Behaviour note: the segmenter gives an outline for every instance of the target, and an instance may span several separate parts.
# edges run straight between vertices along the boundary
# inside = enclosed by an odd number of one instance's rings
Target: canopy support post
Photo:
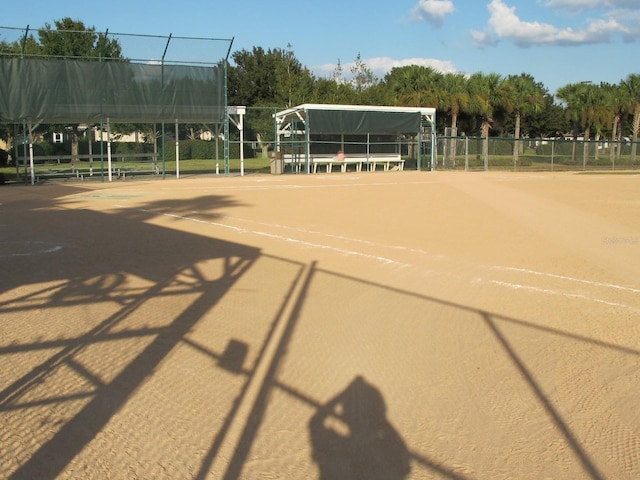
[[[107,174],[108,182],[112,182],[113,178],[112,171],[112,147],[111,142],[110,121],[107,116],[106,123],[107,145]]]
[[[176,179],[180,178],[180,163],[179,140],[179,126],[178,119],[176,119],[175,122],[175,147],[176,169]]]
[[[34,157],[33,150],[33,142],[32,125],[29,120],[28,127],[28,131],[29,153],[29,168],[31,185],[35,185]]]

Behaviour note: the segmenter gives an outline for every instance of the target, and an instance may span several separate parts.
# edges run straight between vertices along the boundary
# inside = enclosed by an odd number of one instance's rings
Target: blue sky
[[[503,75],[529,73],[552,93],[565,84],[584,81],[617,83],[631,73],[640,73],[640,0],[400,0],[377,2],[358,0],[337,0],[288,2],[268,0],[218,1],[114,0],[103,2],[33,0],[29,2],[9,2],[1,9],[0,26],[37,28],[68,16],[100,31],[193,37],[233,39],[232,51],[256,47],[285,49],[291,45],[297,59],[317,76],[330,76],[339,60],[346,73],[357,56],[380,78],[393,67],[414,64],[430,66],[442,71],[497,73]],[[211,61],[210,56],[223,56],[229,43],[173,41],[168,52],[187,60]],[[156,58],[162,55],[166,40],[149,38],[123,45],[125,57]],[[189,46],[192,51],[182,51],[180,45]]]

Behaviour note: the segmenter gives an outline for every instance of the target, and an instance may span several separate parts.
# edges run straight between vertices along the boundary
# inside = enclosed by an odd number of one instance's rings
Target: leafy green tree
[[[335,80],[328,78],[320,78],[315,81],[312,96],[313,102],[327,104],[341,104],[340,98],[339,85]]]
[[[315,78],[296,58],[290,46],[288,50],[278,49],[265,50],[260,47],[254,47],[252,51],[242,50],[233,53],[232,58],[235,64],[229,70],[229,104],[253,107],[247,113],[247,134],[255,137],[265,158],[275,138],[274,120],[272,116],[276,108],[287,108],[306,101],[312,96]]]
[[[82,22],[67,17],[54,22],[55,30],[50,24],[46,23],[44,27],[38,30],[39,42],[41,46],[41,54],[48,56],[71,57],[79,57],[84,58],[93,56],[96,37],[95,30],[91,28],[86,28]]]
[[[8,42],[4,40],[0,42],[0,53],[5,56],[37,55],[41,53],[40,46],[32,34],[24,37],[19,41]]]
[[[430,67],[415,65],[410,65],[401,67],[394,67],[384,78],[384,84],[393,98],[396,105],[413,107],[420,106],[437,108],[438,100],[438,91],[436,87],[442,74]]]
[[[542,106],[534,111],[529,111],[523,112],[522,119],[522,127],[521,134],[534,138],[557,137],[562,135],[571,129],[571,125],[566,119],[563,106],[557,103],[554,95],[547,93],[544,96]],[[515,121],[513,125],[507,122],[507,126],[511,131],[515,131]],[[512,117],[509,121],[514,121]]]
[[[295,56],[291,44],[287,44],[287,51],[280,52],[282,56],[280,61],[276,63],[276,80],[278,88],[276,102],[284,102],[285,107],[290,108],[298,104],[304,103],[308,100],[313,89],[314,78],[310,71],[304,67]]]
[[[229,103],[233,105],[243,105],[248,106],[265,105],[282,107],[286,108],[305,101],[312,93],[314,78],[308,69],[302,66],[289,46],[289,50],[277,49],[271,49],[266,51],[260,47],[254,47],[252,51],[243,50],[234,52],[231,57],[236,65],[229,68]]]
[[[315,80],[313,91],[311,98],[313,103],[340,104],[349,104],[354,103],[354,91],[352,86],[348,80],[344,77],[344,70],[339,59],[337,65],[332,73],[330,78],[319,78]]]
[[[354,63],[350,70],[353,77],[351,82],[355,95],[355,103],[360,104],[365,104],[374,103],[370,101],[370,94],[372,90],[378,83],[378,79],[362,60],[359,52]]]

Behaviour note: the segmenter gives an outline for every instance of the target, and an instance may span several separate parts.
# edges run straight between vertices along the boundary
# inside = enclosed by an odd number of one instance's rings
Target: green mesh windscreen
[[[6,58],[0,58],[0,121],[18,123],[27,120],[34,122],[42,121],[52,123],[95,123],[101,119],[117,122],[133,123],[138,122],[171,121],[217,123],[223,121],[225,104],[224,89],[224,66],[202,66],[139,64],[120,61],[97,61]]]
[[[342,132],[355,133],[399,133],[418,132],[420,128],[421,116],[420,112],[392,112],[368,111],[365,106],[362,111],[340,110],[309,110],[307,120],[311,133],[338,133]]]

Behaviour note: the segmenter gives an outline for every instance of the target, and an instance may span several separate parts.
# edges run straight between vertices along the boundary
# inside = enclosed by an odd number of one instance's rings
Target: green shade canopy
[[[286,124],[303,122],[305,127],[311,134],[342,133],[370,133],[374,134],[391,133],[416,133],[420,130],[423,117],[427,117],[430,122],[435,123],[435,108],[349,105],[309,104],[305,104],[285,110],[275,114],[277,124],[286,129]]]
[[[23,121],[59,123],[92,123],[106,118],[114,122],[149,122],[179,119],[183,122],[223,122],[225,109],[224,86],[224,69],[222,65],[214,66],[166,65],[154,63],[141,64],[124,61],[95,61],[64,59],[15,58],[0,58],[0,122],[19,123]]]
[[[321,134],[330,133],[383,133],[416,132],[420,129],[421,116],[419,112],[391,112],[356,110],[310,110],[307,115],[308,123],[312,132]]]

